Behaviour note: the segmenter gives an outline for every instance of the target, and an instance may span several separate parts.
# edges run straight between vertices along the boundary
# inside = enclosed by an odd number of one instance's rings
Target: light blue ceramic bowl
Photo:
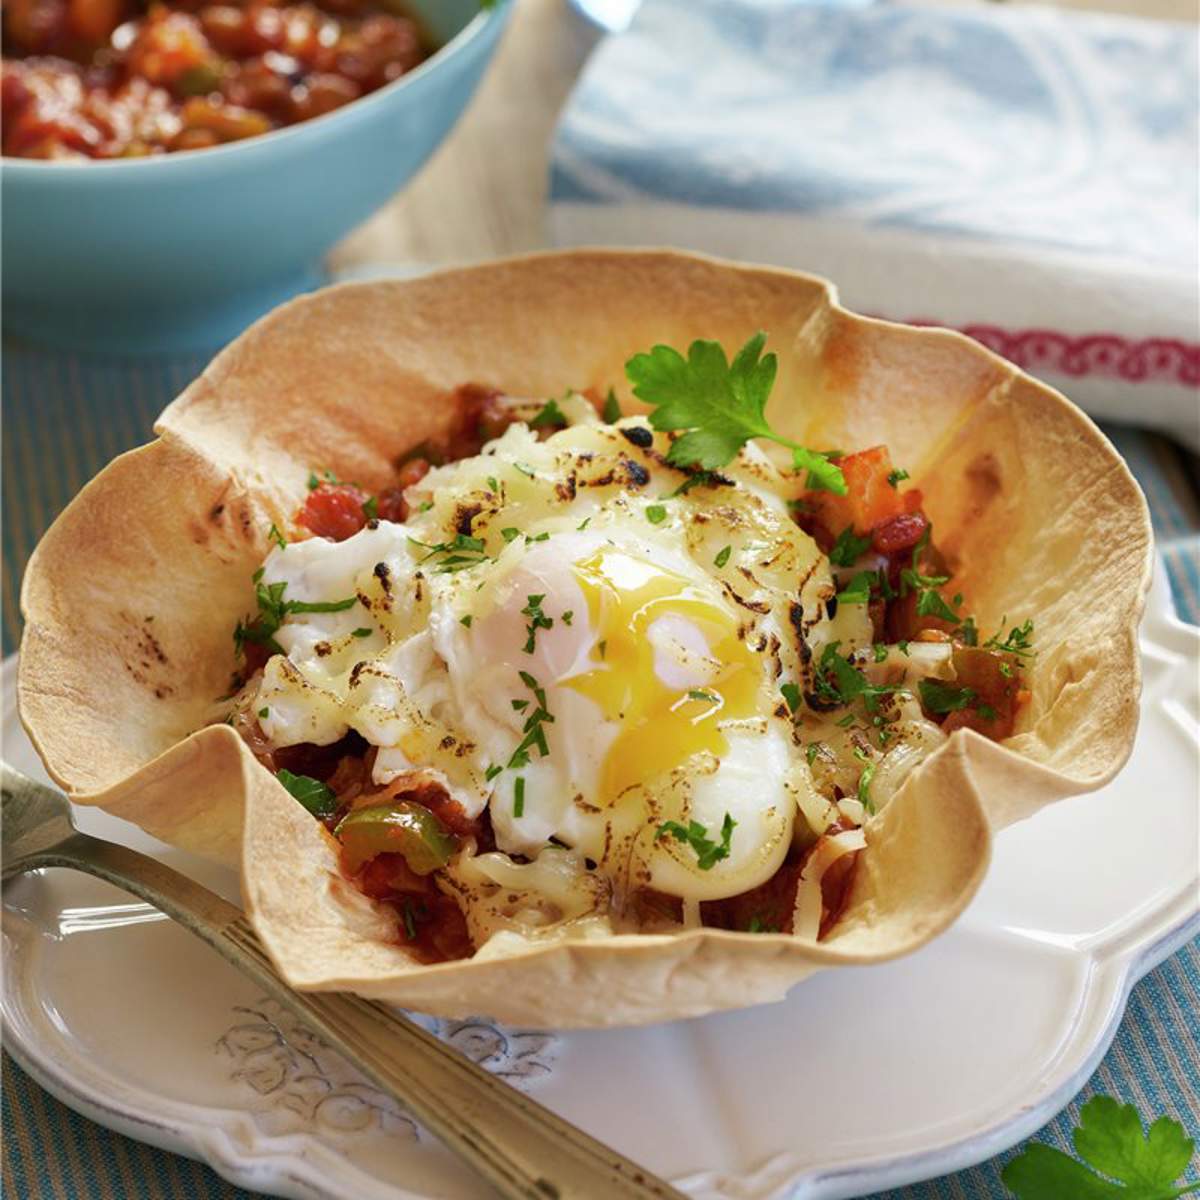
[[[481,11],[479,0],[416,0],[412,7],[442,48],[410,74],[332,114],[258,138],[211,149],[147,159],[69,164],[6,159],[1,163],[4,331],[58,346],[123,353],[215,348],[276,303],[321,281],[321,258],[341,237],[377,209],[416,172],[449,131],[471,97],[497,45],[512,4],[507,0]]]

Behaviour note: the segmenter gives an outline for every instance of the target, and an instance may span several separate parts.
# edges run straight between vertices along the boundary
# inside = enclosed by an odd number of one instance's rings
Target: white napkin
[[[559,244],[669,244],[813,271],[833,280],[849,308],[894,319],[945,324],[965,331],[1061,389],[1096,416],[1155,426],[1200,447],[1200,287],[1197,275],[1197,30],[1187,25],[1028,7],[955,9],[764,0],[646,0],[629,30],[600,44],[563,113],[554,142],[551,184],[551,234]]]

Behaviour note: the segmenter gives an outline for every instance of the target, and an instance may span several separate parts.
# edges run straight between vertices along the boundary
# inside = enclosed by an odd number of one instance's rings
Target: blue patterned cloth
[[[114,455],[148,439],[155,416],[203,365],[203,356],[135,362],[64,355],[50,356],[8,345],[3,382],[3,488],[4,650],[10,653],[19,643],[17,584],[36,539],[77,489]],[[44,1092],[5,1055],[3,1066],[3,1195],[18,1200],[250,1200],[251,1194],[222,1180],[206,1166],[129,1140],[77,1115]],[[1037,1136],[1066,1151],[1080,1104],[1093,1094],[1112,1094],[1150,1114],[1171,1112],[1200,1138],[1200,1035],[1194,1015],[1200,1010],[1200,940],[1169,959],[1135,987],[1114,1044],[1079,1098]],[[1200,625],[1200,509],[1192,481],[1196,480],[1196,461],[1159,436],[1128,428],[1108,429],[1146,491],[1179,613]],[[887,1200],[974,1200],[1005,1195],[998,1174],[1011,1152],[976,1167],[935,1181],[886,1193]]]
[[[1194,272],[1197,259],[1198,27],[1023,6],[982,5],[953,9],[831,0],[644,0],[628,31],[604,41],[592,57],[559,122],[551,162],[551,229],[559,244],[668,244],[808,270],[836,281],[846,305],[859,312],[961,328],[1067,391],[1096,417],[1151,424],[1200,449],[1200,300]]]

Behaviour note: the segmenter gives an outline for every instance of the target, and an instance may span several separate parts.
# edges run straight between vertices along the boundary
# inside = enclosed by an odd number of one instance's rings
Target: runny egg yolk
[[[676,768],[698,753],[707,752],[720,759],[729,749],[718,723],[756,714],[762,666],[738,634],[735,615],[705,595],[686,578],[615,549],[605,548],[574,564],[574,572],[585,597],[596,640],[588,658],[595,666],[559,682],[594,701],[606,719],[620,724],[620,731],[609,749],[601,769],[599,804],[612,805],[629,788]]]

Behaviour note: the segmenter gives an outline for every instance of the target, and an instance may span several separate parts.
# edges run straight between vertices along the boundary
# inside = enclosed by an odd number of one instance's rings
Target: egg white
[[[322,604],[356,598],[346,611],[289,614],[275,638],[284,652],[268,661],[251,701],[272,744],[332,743],[353,728],[378,749],[373,776],[379,785],[417,768],[443,783],[470,816],[489,808],[499,856],[537,861],[550,849],[557,875],[568,869],[601,877],[610,900],[647,887],[691,903],[739,894],[771,878],[791,845],[799,792],[814,788],[803,748],[779,689],[781,681],[806,677],[797,628],[813,648],[838,639],[846,650],[871,641],[867,612],[826,615],[835,587],[826,558],[788,516],[788,485],[767,458],[748,446],[717,485],[676,492],[685,477],[663,461],[668,442],[659,434],[649,449],[578,411],[579,423],[542,441],[519,423],[473,458],[436,469],[407,493],[413,514],[405,525],[379,521],[340,544],[314,537],[274,550],[264,563],[263,583],[286,583],[285,599]],[[580,566],[599,555],[619,555],[652,577],[670,576],[718,622],[667,609],[646,631],[654,663],[646,687],[703,690],[719,667],[709,652],[717,624],[750,649],[757,673],[753,704],[738,719],[717,720],[723,752],[681,754],[667,768],[612,797],[603,793],[606,765],[627,741],[625,724],[572,683],[604,666]],[[522,672],[542,690],[551,718],[541,725],[549,752],[510,766],[538,700]],[[697,823],[716,846],[729,819],[735,822],[723,856],[702,867],[696,847],[662,829],[668,822]],[[465,528],[485,545],[477,563],[452,572],[439,569],[449,555],[431,548],[450,542]],[[531,596],[552,624],[529,635]],[[623,430],[648,428],[637,418],[622,423]]]

